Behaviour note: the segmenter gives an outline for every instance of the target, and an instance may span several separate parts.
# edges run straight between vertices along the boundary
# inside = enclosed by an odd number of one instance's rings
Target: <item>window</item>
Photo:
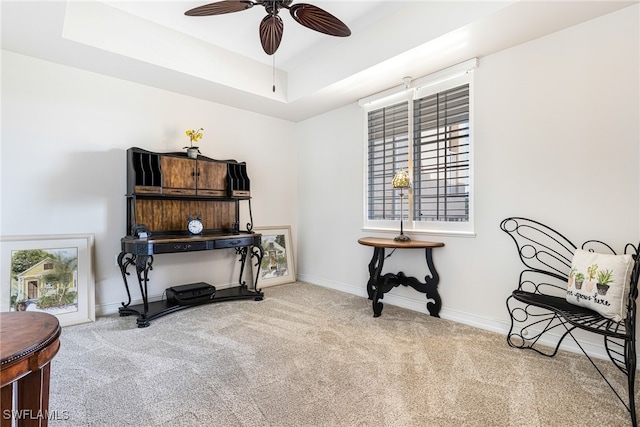
[[[414,119],[413,197],[414,221],[469,221],[470,159],[469,124],[469,84],[464,85],[413,101]]]
[[[458,75],[428,86],[424,85],[394,97],[394,101],[380,102],[366,111],[367,132],[366,205],[365,227],[370,228],[396,230],[402,213],[406,230],[473,233],[472,174],[472,86],[471,73]],[[411,188],[401,199],[399,190],[393,189],[391,181],[398,170],[407,170],[412,178]]]
[[[395,203],[395,192],[391,184],[395,172],[401,169],[407,169],[409,160],[408,137],[408,102],[401,103],[369,112],[368,118],[368,218],[372,220],[399,219],[399,207]]]

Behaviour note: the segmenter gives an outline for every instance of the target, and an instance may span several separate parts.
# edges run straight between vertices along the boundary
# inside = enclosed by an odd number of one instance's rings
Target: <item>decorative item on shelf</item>
[[[203,225],[201,221],[202,219],[201,215],[196,215],[192,216],[190,215],[188,216],[187,217],[187,230],[193,235],[198,235],[202,234],[203,230]]]
[[[201,154],[198,146],[194,146],[193,144],[201,139],[203,135],[203,128],[199,128],[198,130],[186,130],[185,134],[190,138],[190,145],[182,148],[187,149],[187,154],[189,158],[196,159],[198,154]]]
[[[404,242],[410,241],[411,239],[403,233],[403,198],[404,194],[402,190],[410,188],[410,178],[408,173],[403,170],[399,170],[395,175],[392,181],[392,185],[394,189],[400,189],[400,205],[401,209],[400,218],[401,223],[400,234],[394,238],[395,241]]]

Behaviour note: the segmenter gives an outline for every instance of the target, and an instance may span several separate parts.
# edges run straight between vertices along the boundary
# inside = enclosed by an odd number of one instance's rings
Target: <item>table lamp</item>
[[[403,197],[404,195],[403,190],[410,187],[410,178],[408,173],[403,170],[399,170],[395,175],[392,181],[392,185],[394,189],[400,189],[400,198],[401,212],[400,219],[401,223],[400,234],[394,238],[395,241],[402,242],[406,242],[411,240],[408,236],[404,235],[403,230]]]

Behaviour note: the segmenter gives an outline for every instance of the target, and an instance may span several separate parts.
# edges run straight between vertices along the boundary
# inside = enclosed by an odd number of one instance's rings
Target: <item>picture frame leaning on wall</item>
[[[262,234],[262,247],[264,251],[258,282],[258,287],[262,288],[296,281],[295,264],[295,260],[291,236],[291,227],[287,225],[285,226],[274,226],[254,227],[254,232]]]
[[[93,268],[94,234],[68,234],[60,235],[0,236],[0,311],[36,311],[45,312],[56,316],[63,327],[88,322],[95,321],[95,278]]]

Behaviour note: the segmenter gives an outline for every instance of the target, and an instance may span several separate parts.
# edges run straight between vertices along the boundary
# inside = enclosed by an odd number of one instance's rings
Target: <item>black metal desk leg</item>
[[[146,319],[149,312],[148,291],[148,272],[152,269],[153,259],[153,255],[137,255],[136,260],[136,269],[137,277],[143,301],[144,312],[140,314],[139,318],[137,320],[138,327],[145,327],[149,326],[149,321]]]
[[[127,293],[127,303],[122,302],[122,306],[119,309],[120,316],[137,315],[139,316],[137,320],[138,327],[145,327],[150,325],[147,316],[149,311],[148,292],[148,273],[152,268],[153,260],[153,256],[149,255],[139,255],[131,254],[128,257],[126,252],[121,252],[118,257],[118,262],[121,272],[123,280]],[[127,278],[129,274],[127,270],[130,265],[135,265],[137,278],[143,302],[143,313],[139,309],[130,307],[131,301],[131,295]]]
[[[251,247],[251,258],[257,258],[255,265],[257,267],[254,282],[254,289],[256,292],[260,292],[258,285],[259,278],[260,272],[260,268],[264,255],[264,249],[259,245],[255,245]],[[262,293],[255,299],[258,300],[262,300]]]
[[[144,309],[145,315],[148,311],[148,272],[152,269],[153,257],[148,255],[138,255],[136,258],[136,269],[137,277],[144,305]]]
[[[437,289],[439,281],[439,276],[433,263],[432,257],[431,248],[426,248],[425,251],[426,262],[431,276],[427,275],[425,277],[425,292],[428,299],[432,299],[434,302],[428,301],[426,306],[431,316],[438,317],[442,304],[440,296]]]
[[[247,257],[247,252],[248,250],[246,246],[242,246],[244,247],[237,247],[236,250],[236,254],[240,256],[240,269],[239,278],[238,282],[240,286],[245,287],[246,287],[246,281],[243,280],[244,271],[246,263]]]
[[[122,302],[121,305],[126,308],[131,304],[131,296],[128,284],[127,277],[128,274],[127,269],[130,264],[135,263],[135,256],[126,257],[127,253],[121,251],[117,258],[117,260],[121,273],[127,294],[128,299],[126,303]]]

